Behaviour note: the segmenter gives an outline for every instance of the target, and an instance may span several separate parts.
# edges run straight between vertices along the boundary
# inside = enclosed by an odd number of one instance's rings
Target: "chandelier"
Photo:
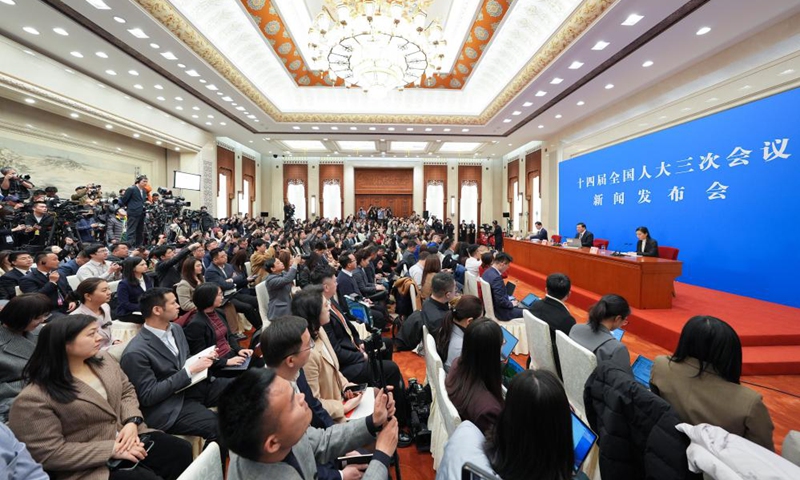
[[[311,52],[311,69],[320,72],[326,72],[332,81],[342,79],[346,86],[358,86],[374,98],[384,98],[391,90],[402,90],[408,85],[420,86],[423,77],[441,74],[446,43],[442,37],[443,29],[437,21],[426,25],[427,14],[424,9],[432,0],[334,0],[328,0],[328,6],[324,6],[309,30],[309,45]]]

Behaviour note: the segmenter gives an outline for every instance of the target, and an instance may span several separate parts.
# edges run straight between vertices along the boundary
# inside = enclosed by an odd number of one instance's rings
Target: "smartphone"
[[[341,470],[350,465],[362,465],[369,464],[373,458],[373,454],[362,454],[364,455],[359,455],[338,457],[335,462],[337,470]]]
[[[107,461],[107,465],[110,470],[132,470],[138,465],[138,461],[134,462],[129,460],[117,459],[110,459]],[[145,452],[149,452],[152,447],[153,447],[154,443],[150,438],[149,435],[141,435],[140,439],[144,445]]]
[[[351,391],[349,392],[357,393],[365,391],[368,387],[368,384],[364,383],[365,384],[351,385],[345,387],[344,391],[346,392]]]

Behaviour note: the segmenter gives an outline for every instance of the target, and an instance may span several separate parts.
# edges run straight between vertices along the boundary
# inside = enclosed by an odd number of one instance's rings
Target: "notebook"
[[[572,420],[572,427],[574,454],[574,472],[578,472],[597,439],[597,434],[587,425],[573,412],[571,412]]]
[[[508,359],[513,351],[519,340],[506,329],[501,327],[504,336],[504,340],[503,344],[501,348],[501,354],[502,360]]]
[[[184,366],[191,365],[198,361],[202,357],[213,355],[216,349],[216,345],[214,345],[205,349],[198,353],[187,359]],[[208,369],[205,369],[191,376],[191,383],[187,386],[177,391],[176,393],[184,390],[189,388],[194,385],[204,380],[208,377]]]
[[[610,332],[618,341],[621,341],[625,333],[625,331],[621,329],[616,329]]]
[[[533,293],[529,293],[520,303],[526,308],[530,308],[535,302],[539,301],[539,298],[534,294]]]
[[[651,371],[653,367],[653,361],[641,355],[639,355],[632,365],[632,369],[635,380],[649,389],[650,387],[650,382]]]

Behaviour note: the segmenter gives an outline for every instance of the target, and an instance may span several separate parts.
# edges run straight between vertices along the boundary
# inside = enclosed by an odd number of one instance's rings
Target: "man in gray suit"
[[[190,357],[188,344],[181,327],[171,322],[178,317],[179,307],[175,295],[170,289],[158,287],[146,291],[140,298],[140,308],[146,322],[140,332],[130,342],[124,350],[120,363],[123,370],[135,388],[146,423],[153,428],[173,434],[200,436],[208,442],[218,440],[217,415],[208,408],[216,406],[222,392],[232,379],[208,377],[192,386],[192,377],[210,367],[216,358],[216,351],[212,356],[204,357],[187,366],[186,361]]]
[[[397,446],[398,432],[397,420],[393,417],[395,408],[392,395],[376,389],[374,413],[370,416],[323,429],[309,427],[312,414],[301,393],[296,393],[289,382],[270,369],[252,369],[241,374],[229,387],[220,401],[219,410],[222,442],[232,451],[227,480],[266,479],[297,480],[311,480],[317,478],[317,463],[325,463],[373,441],[378,430],[374,454],[362,478],[366,480],[388,479],[388,466]]]

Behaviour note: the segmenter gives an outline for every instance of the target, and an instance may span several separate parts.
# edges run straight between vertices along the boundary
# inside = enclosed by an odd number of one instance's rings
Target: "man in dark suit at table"
[[[534,302],[529,309],[532,314],[549,325],[551,339],[553,347],[554,358],[559,377],[561,376],[561,372],[555,337],[556,337],[556,331],[561,331],[568,335],[571,328],[576,324],[576,320],[574,319],[565,303],[570,294],[571,286],[571,281],[565,274],[559,273],[553,273],[546,278],[546,296],[540,301]]]
[[[637,240],[636,252],[638,256],[654,257],[658,257],[658,244],[656,240],[651,238],[647,227],[642,226],[636,229]]]
[[[72,290],[67,281],[66,277],[62,277],[58,272],[59,262],[58,257],[55,253],[41,252],[35,256],[35,267],[30,269],[26,275],[19,282],[20,290],[24,293],[39,293],[43,294],[49,298],[51,303],[51,307],[54,312],[67,313],[76,307],[75,302],[69,302],[67,299]]]
[[[144,206],[147,200],[147,193],[145,189],[148,184],[148,178],[145,176],[140,176],[136,178],[135,184],[129,187],[122,196],[119,201],[119,205],[125,209],[128,215],[126,237],[127,241],[131,246],[138,247],[144,243]]]
[[[538,221],[534,224],[535,228],[528,240],[548,240],[548,234],[547,230],[543,228],[542,222]]]
[[[585,223],[581,222],[577,224],[577,232],[575,238],[580,240],[582,247],[592,247],[594,239],[593,233],[587,230]]]
[[[500,252],[495,256],[491,267],[486,270],[482,275],[482,279],[490,285],[491,290],[495,316],[499,321],[508,321],[522,317],[522,309],[518,307],[518,302],[515,300],[510,300],[507,291],[502,275],[508,268],[513,259],[509,254]]]

